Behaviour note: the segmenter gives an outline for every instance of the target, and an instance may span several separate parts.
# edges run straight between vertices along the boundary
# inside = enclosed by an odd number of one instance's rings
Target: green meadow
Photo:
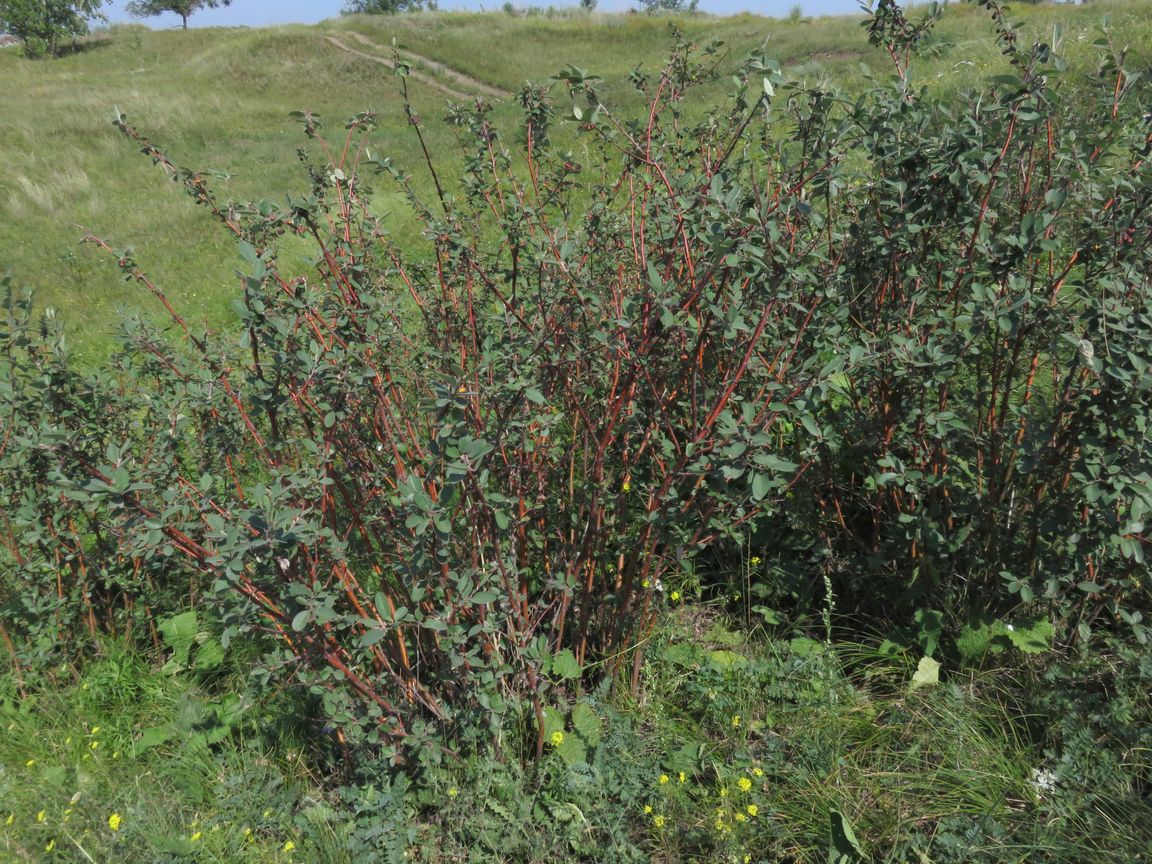
[[[761,49],[797,80],[850,92],[861,87],[861,63],[887,75],[884,50],[868,45],[856,16],[790,21],[752,16],[676,18],[571,13],[554,17],[450,13],[340,18],[315,26],[154,32],[143,27],[119,26],[87,38],[79,52],[51,63],[27,63],[15,49],[0,55],[6,94],[0,125],[0,216],[6,225],[3,242],[4,264],[18,284],[33,287],[40,306],[59,308],[78,356],[105,357],[118,323],[126,314],[155,318],[156,309],[137,286],[123,283],[113,261],[80,242],[90,232],[117,249],[133,248],[140,264],[198,323],[221,328],[233,323],[236,259],[226,242],[206,229],[207,218],[111,125],[119,110],[183,168],[212,172],[212,186],[224,200],[280,199],[307,186],[295,155],[302,142],[292,111],[309,111],[336,125],[360,111],[377,112],[381,124],[371,146],[425,183],[418,144],[408,130],[393,70],[371,58],[391,59],[394,39],[401,47],[510,94],[529,82],[544,83],[570,65],[602,78],[602,101],[626,114],[643,103],[627,79],[632,69],[659,70],[670,45],[669,25],[676,24],[692,41],[720,41],[719,70],[730,69],[752,49]],[[1091,63],[1095,29],[1106,14],[1134,57],[1147,57],[1151,24],[1147,5],[1135,2],[1071,6],[1023,6],[1012,9],[1024,39],[1049,39],[1056,23],[1063,28],[1063,44],[1071,62]],[[988,20],[976,7],[950,7],[913,73],[932,90],[963,90],[999,60]],[[410,92],[433,150],[450,160],[457,151],[451,129],[439,122],[453,96],[415,79]],[[513,126],[519,113],[513,99],[493,99],[495,122]],[[723,78],[693,93],[697,111],[727,90]],[[393,229],[403,235],[414,227],[399,214]],[[450,90],[461,86],[453,77],[431,74]]]

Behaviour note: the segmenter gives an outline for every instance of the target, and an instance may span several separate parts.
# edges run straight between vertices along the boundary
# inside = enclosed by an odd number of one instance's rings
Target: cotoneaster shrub
[[[664,71],[632,78],[649,103],[639,118],[617,117],[599,96],[597,79],[573,68],[520,96],[526,123],[512,134],[495,129],[484,100],[451,109],[466,170],[452,181],[433,156],[412,174],[379,155],[387,145],[371,114],[358,115],[331,138],[317,115],[301,112],[308,190],[279,203],[219,201],[204,174],[180,168],[122,117],[117,124],[235,238],[243,265],[237,334],[200,333],[123,251],[118,266],[170,311],[177,345],[137,329],[113,369],[89,378],[69,370],[16,304],[3,338],[6,438],[0,460],[6,498],[4,627],[19,663],[35,663],[69,629],[144,631],[159,608],[200,607],[215,617],[223,644],[261,651],[258,681],[299,683],[322,702],[327,728],[343,747],[372,746],[406,762],[510,740],[543,751],[550,689],[567,680],[611,674],[635,682],[646,636],[665,602],[665,580],[696,565],[722,568],[750,545],[760,565],[750,587],[770,604],[808,602],[901,623],[919,609],[944,609],[949,627],[979,613],[1040,619],[1063,640],[1090,638],[1094,629],[1144,637],[1150,343],[1147,130],[1136,77],[1104,40],[1096,78],[1067,74],[1055,45],[1020,46],[999,5],[988,4],[1005,56],[1005,72],[962,100],[914,88],[908,65],[929,22],[913,26],[893,4],[879,6],[869,34],[889,48],[898,74],[853,100],[790,80],[765,56],[748,57],[735,71],[731,102],[703,113],[687,97],[722,64],[719,51],[678,41]],[[421,243],[398,247],[371,201],[379,185],[398,185],[423,227]],[[315,273],[292,278],[277,261],[284,237],[313,249]],[[578,159],[553,127],[561,114],[589,146]]]

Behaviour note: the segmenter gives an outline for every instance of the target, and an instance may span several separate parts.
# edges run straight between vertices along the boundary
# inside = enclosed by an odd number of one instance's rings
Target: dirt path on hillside
[[[474,91],[493,98],[510,99],[513,95],[512,93],[477,79],[431,58],[418,54],[402,48],[400,55],[404,60],[422,67],[435,75],[449,79],[452,83],[469,91]],[[360,33],[350,31],[346,34],[360,44],[385,53],[391,50],[374,42],[366,36]]]
[[[503,99],[511,98],[511,93],[478,80],[435,60],[406,50],[399,53],[402,61],[408,63],[410,68],[409,77],[455,99],[467,101],[479,95]],[[394,71],[397,62],[391,58],[367,53],[345,43],[340,37],[345,36],[359,44],[379,52],[386,52],[390,50],[373,42],[364,34],[348,31],[339,36],[330,34],[323,37],[332,45],[345,52],[382,65]]]

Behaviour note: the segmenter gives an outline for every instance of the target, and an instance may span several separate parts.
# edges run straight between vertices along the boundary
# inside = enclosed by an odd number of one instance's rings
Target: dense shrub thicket
[[[1008,621],[1066,642],[1146,636],[1152,341],[1147,92],[1103,34],[1098,75],[1066,78],[1058,44],[1023,46],[992,2],[1005,68],[981,90],[955,99],[913,87],[907,62],[925,29],[881,2],[869,35],[889,49],[898,73],[853,99],[790,81],[763,55],[741,64],[730,103],[701,116],[686,96],[715,70],[717,52],[680,42],[660,75],[633,77],[650,107],[640,118],[620,118],[599,99],[596,78],[570,68],[547,89],[526,88],[522,147],[500,136],[482,99],[451,111],[467,167],[452,183],[432,158],[412,175],[377,155],[374,117],[360,114],[332,141],[315,114],[299,115],[311,145],[301,152],[311,188],[281,204],[219,202],[202,173],[180,169],[121,117],[121,129],[236,236],[243,262],[238,334],[199,333],[123,251],[118,265],[169,309],[179,344],[135,327],[114,364],[96,376],[71,369],[53,334],[10,289],[0,339],[0,483],[5,491],[2,631],[20,665],[39,663],[76,632],[147,632],[156,616],[192,606],[213,617],[224,650],[258,650],[263,681],[297,680],[316,695],[340,741],[427,760],[521,730],[545,746],[545,696],[553,681],[639,669],[643,643],[676,578],[716,582],[741,569],[764,611],[835,611],[890,624],[937,622],[971,640],[992,639]],[[423,246],[399,249],[371,203],[375,185],[396,183],[423,224]],[[309,279],[283,276],[276,254],[285,235],[309,241],[317,269]],[[579,156],[552,145],[558,116],[577,125],[586,147]]]

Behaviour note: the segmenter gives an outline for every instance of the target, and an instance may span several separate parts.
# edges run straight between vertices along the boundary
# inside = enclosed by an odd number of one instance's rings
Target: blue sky
[[[313,23],[339,15],[345,0],[235,0],[230,7],[202,10],[190,19],[190,26],[258,26],[282,23]],[[799,2],[806,15],[855,13],[859,8],[858,0],[701,0],[700,10],[715,14],[731,14],[744,11],[779,17],[785,16],[794,3]],[[503,4],[503,0],[439,0],[443,9],[499,9]],[[135,21],[123,11],[126,0],[115,0],[104,10],[111,21]],[[146,19],[142,22],[156,28],[179,26],[180,20],[175,14]],[[599,7],[602,11],[622,11],[637,5],[629,0],[600,0]],[[569,5],[562,0],[512,0],[517,5]]]

